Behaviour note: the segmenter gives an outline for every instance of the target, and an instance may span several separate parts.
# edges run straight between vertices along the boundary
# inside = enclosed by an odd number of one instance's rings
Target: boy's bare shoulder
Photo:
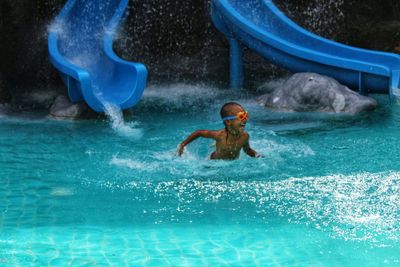
[[[225,129],[220,129],[222,130],[217,130],[213,131],[215,136],[215,138],[216,140],[226,137],[226,133]]]
[[[220,139],[223,135],[224,134],[224,130],[199,130],[197,131],[202,137],[211,138],[212,138],[216,140]]]
[[[244,143],[248,143],[249,141],[249,135],[246,131],[245,133],[244,131],[243,136],[242,138],[244,139],[242,139]]]

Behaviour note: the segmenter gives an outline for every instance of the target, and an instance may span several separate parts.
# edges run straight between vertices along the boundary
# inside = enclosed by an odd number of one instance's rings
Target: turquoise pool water
[[[15,114],[4,109],[0,113],[0,266],[400,266],[400,168],[398,151],[400,146],[400,106],[389,106],[386,97],[379,97],[380,108],[374,112],[357,116],[274,113],[259,106],[252,100],[257,93],[240,94],[199,85],[182,85],[149,87],[140,105],[133,109],[133,115],[123,123],[113,115],[113,123],[107,120],[87,121],[55,121],[37,113]],[[176,145],[189,134],[198,128],[217,129],[222,126],[218,114],[221,104],[232,100],[239,101],[249,110],[251,119],[247,126],[253,148],[267,157],[255,160],[244,155],[237,161],[207,161],[213,144],[207,140],[195,140],[181,158],[175,156]]]

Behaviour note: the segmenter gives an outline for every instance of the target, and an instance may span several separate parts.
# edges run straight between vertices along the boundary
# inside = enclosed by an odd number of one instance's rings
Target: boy
[[[238,158],[240,154],[240,150],[243,149],[245,153],[252,157],[261,157],[257,152],[250,148],[249,141],[249,134],[244,130],[248,117],[248,113],[244,110],[242,106],[234,102],[230,102],[223,105],[220,112],[221,117],[225,126],[224,129],[214,131],[204,130],[199,130],[194,132],[181,143],[178,148],[178,155],[181,156],[184,150],[184,147],[199,137],[210,138],[216,140],[216,150],[211,154],[210,159],[216,159],[233,160]]]

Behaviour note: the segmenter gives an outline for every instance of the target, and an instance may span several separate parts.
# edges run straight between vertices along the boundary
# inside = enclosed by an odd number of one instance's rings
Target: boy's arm
[[[183,141],[178,147],[178,156],[181,156],[183,152],[185,146],[187,145],[199,137],[209,138],[216,139],[216,138],[218,131],[200,130],[198,130],[194,132]]]
[[[243,147],[244,152],[251,157],[252,157],[258,158],[263,157],[259,154],[254,150],[250,147],[249,142],[249,138],[247,138],[247,140]]]

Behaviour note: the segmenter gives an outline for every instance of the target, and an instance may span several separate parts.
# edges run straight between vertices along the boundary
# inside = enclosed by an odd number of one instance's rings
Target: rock
[[[1,73],[0,74],[0,104],[5,104],[10,102],[11,100],[11,96],[2,78]]]
[[[50,116],[55,118],[76,119],[83,119],[92,118],[96,117],[96,113],[90,109],[86,103],[85,102],[81,102],[76,104],[71,103],[67,96],[61,95],[55,99],[55,100],[50,109]]]
[[[55,101],[56,97],[65,92],[65,88],[43,88],[45,89],[37,88],[31,88],[31,90],[22,93],[18,92],[13,93],[14,98],[18,99],[18,105],[26,109],[49,109]]]
[[[400,38],[400,20],[394,20],[390,21],[383,21],[375,22],[368,27],[364,25],[359,25],[353,29],[353,33],[357,31],[357,34],[350,34],[346,39],[350,41],[354,45],[360,47],[376,50],[399,53],[398,46],[400,46],[399,40]]]
[[[19,104],[19,98],[14,96],[23,94],[29,92],[34,88],[41,88],[58,86],[61,82],[55,70],[51,65],[48,55],[47,44],[47,29],[50,23],[62,6],[64,1],[42,1],[38,2],[26,0],[15,1],[13,0],[2,0],[0,6],[0,32],[1,40],[0,45],[1,57],[0,70],[10,86],[9,90],[13,96],[13,103]]]
[[[287,111],[310,112],[310,111],[319,112],[346,113],[354,114],[375,109],[377,107],[377,103],[374,99],[360,95],[341,84],[332,78],[314,73],[297,73],[290,78],[277,88],[271,93],[259,97],[258,101],[269,108],[281,111]]]
[[[400,44],[394,48],[394,52],[399,53],[400,55]]]

